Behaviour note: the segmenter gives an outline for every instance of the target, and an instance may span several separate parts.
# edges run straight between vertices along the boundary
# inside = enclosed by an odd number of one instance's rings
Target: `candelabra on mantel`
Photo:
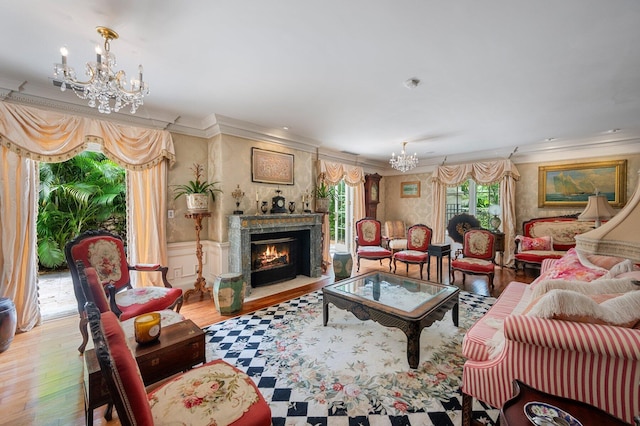
[[[232,196],[235,200],[236,206],[236,210],[234,210],[233,214],[243,215],[243,211],[240,208],[240,204],[242,199],[245,195],[245,193],[240,189],[239,184],[238,184],[236,189],[232,192]]]
[[[200,292],[200,300],[203,300],[205,294],[209,294],[209,297],[213,297],[212,290],[211,288],[206,287],[206,281],[202,274],[203,263],[202,260],[203,253],[200,238],[200,232],[202,228],[202,219],[212,216],[210,212],[202,212],[198,213],[189,213],[185,214],[185,218],[195,219],[196,243],[196,256],[198,261],[197,278],[193,289],[190,289],[185,292],[183,297],[185,304],[191,295]]]

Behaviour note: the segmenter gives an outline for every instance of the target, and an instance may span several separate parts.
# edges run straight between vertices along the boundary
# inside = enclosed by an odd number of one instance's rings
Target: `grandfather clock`
[[[377,208],[379,201],[379,183],[382,176],[376,173],[372,174],[365,175],[365,206],[366,216],[376,218]]]

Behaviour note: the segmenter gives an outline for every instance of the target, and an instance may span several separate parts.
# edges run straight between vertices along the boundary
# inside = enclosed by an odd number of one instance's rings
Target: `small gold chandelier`
[[[404,173],[405,172],[414,168],[417,166],[418,162],[417,154],[415,153],[412,155],[406,155],[405,149],[407,142],[403,142],[403,147],[401,152],[396,158],[395,153],[392,153],[392,157],[389,161],[391,167]]]
[[[111,68],[117,65],[115,55],[110,52],[110,41],[119,38],[117,32],[105,27],[99,26],[95,28],[104,40],[104,49],[96,48],[96,62],[86,62],[85,71],[90,80],[84,81],[77,80],[74,68],[67,64],[68,51],[65,47],[61,48],[62,64],[54,64],[54,77],[62,80],[53,83],[60,85],[61,91],[65,91],[69,86],[80,99],[89,99],[88,106],[98,107],[98,112],[108,114],[112,111],[117,112],[124,107],[130,105],[130,111],[133,115],[143,103],[143,97],[149,94],[149,87],[143,80],[143,67],[139,64],[138,73],[138,78],[130,80],[130,89],[127,88],[126,75],[122,70],[116,72]]]

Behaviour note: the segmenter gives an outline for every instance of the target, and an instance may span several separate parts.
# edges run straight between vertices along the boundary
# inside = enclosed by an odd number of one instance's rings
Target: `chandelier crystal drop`
[[[391,167],[404,173],[414,168],[418,165],[418,160],[416,152],[412,155],[407,156],[405,150],[407,142],[403,142],[403,147],[401,152],[396,158],[395,153],[392,153],[392,157],[389,161]]]
[[[99,112],[107,114],[118,111],[122,108],[130,105],[130,111],[133,115],[143,103],[143,97],[149,94],[149,87],[143,80],[143,70],[142,65],[139,66],[137,79],[132,79],[128,89],[125,71],[114,71],[113,69],[117,64],[115,55],[110,52],[110,41],[118,38],[118,33],[108,28],[99,26],[95,28],[104,40],[103,50],[96,46],[96,62],[86,62],[85,72],[89,79],[85,81],[78,80],[74,69],[67,64],[68,53],[66,48],[61,48],[62,63],[54,65],[54,78],[59,79],[55,84],[60,84],[61,91],[71,88],[80,99],[89,99],[88,106],[97,107]]]

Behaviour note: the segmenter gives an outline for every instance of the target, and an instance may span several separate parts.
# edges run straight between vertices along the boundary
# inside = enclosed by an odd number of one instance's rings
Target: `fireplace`
[[[290,280],[301,274],[309,275],[309,256],[303,254],[309,252],[309,231],[296,231],[292,232],[282,232],[262,234],[255,234],[251,236],[251,283],[253,287]]]
[[[253,287],[294,279],[297,275],[305,275],[311,277],[320,277],[322,262],[322,214],[273,214],[256,216],[244,215],[229,215],[229,272],[242,272],[247,285],[247,292]]]

